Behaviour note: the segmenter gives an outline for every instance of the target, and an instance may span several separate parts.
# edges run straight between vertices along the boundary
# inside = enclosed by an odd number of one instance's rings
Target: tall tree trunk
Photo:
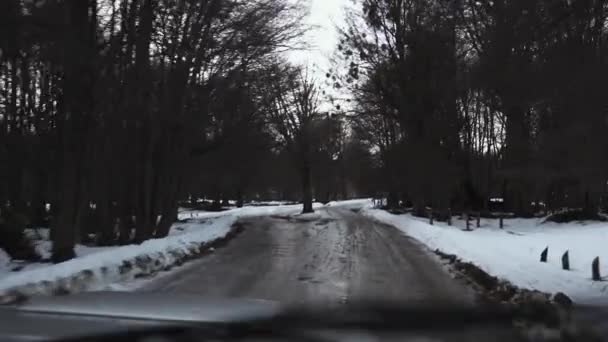
[[[387,198],[387,208],[392,209],[398,208],[399,206],[399,197],[397,192],[392,186],[388,193]]]
[[[177,206],[177,202],[173,202],[170,206],[164,209],[160,220],[157,226],[155,234],[155,238],[162,238],[167,236],[173,223],[177,221],[177,213],[178,215]]]
[[[97,241],[99,245],[104,246],[109,246],[115,243],[116,238],[114,226],[114,220],[115,216],[113,215],[110,201],[102,195],[98,197],[96,212],[97,212],[96,218],[99,220],[98,240]]]
[[[83,201],[81,188],[84,183],[84,168],[87,132],[92,108],[93,80],[93,66],[95,39],[90,30],[90,6],[96,2],[77,0],[65,0],[65,26],[66,32],[65,43],[64,68],[65,72],[64,79],[63,107],[58,119],[59,152],[57,173],[59,177],[56,200],[54,204],[56,211],[52,226],[53,250],[52,258],[53,262],[60,262],[73,258],[75,254],[73,249],[76,241],[80,209]]]
[[[149,81],[150,65],[150,47],[153,17],[153,0],[144,0],[139,15],[139,22],[137,34],[136,49],[135,74],[136,90],[135,106],[139,135],[136,139],[139,146],[137,150],[139,163],[137,163],[138,173],[137,205],[136,234],[135,241],[142,242],[152,237],[154,230],[156,214],[153,207],[154,198],[154,180],[153,149],[155,138],[154,123],[152,119],[152,109],[149,105],[151,86]]]
[[[130,243],[131,239],[131,227],[130,222],[131,224],[130,216],[126,215],[125,216],[121,216],[119,219],[118,225],[118,233],[119,231],[118,241],[119,245],[126,245]]]
[[[166,237],[170,231],[172,224],[178,220],[178,200],[181,190],[182,180],[180,176],[171,175],[167,175],[167,181],[166,191],[164,192],[165,196],[161,204],[162,208],[160,213],[161,217],[155,229],[155,237],[158,238]]]
[[[236,194],[237,198],[236,199],[236,204],[237,208],[242,208],[244,204],[244,200],[243,191],[241,187],[239,187]]]
[[[528,216],[531,212],[531,200],[527,190],[527,185],[530,175],[527,167],[530,160],[529,155],[529,140],[526,133],[527,131],[525,114],[525,110],[519,105],[510,103],[516,103],[512,100],[508,100],[506,106],[507,120],[505,142],[505,151],[504,166],[508,173],[509,187],[505,201],[508,210],[513,210],[517,216]]]
[[[313,199],[311,179],[311,170],[309,161],[304,161],[303,165],[301,169],[302,185],[302,197],[303,209],[302,213],[310,213],[314,212],[312,203]]]
[[[54,211],[51,227],[52,232],[51,236],[52,240],[52,261],[56,263],[65,261],[75,257],[74,248],[77,233],[75,224],[76,208],[76,193],[75,174],[73,171],[75,166],[72,162],[71,164],[65,156],[63,159],[64,168],[59,170],[61,189],[58,189],[58,197],[53,205]]]

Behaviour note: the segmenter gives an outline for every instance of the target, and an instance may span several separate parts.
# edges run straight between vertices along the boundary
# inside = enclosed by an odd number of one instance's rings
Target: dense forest
[[[0,2],[0,226],[3,238],[0,247],[19,258],[31,257],[21,243],[24,226],[50,226],[55,263],[74,257],[73,245],[93,235],[97,245],[125,244],[165,236],[176,217],[179,203],[207,198],[219,201],[267,198],[298,200],[301,193],[307,194],[309,211],[314,183],[318,198],[347,197],[343,170],[344,122],[328,113],[318,112],[319,91],[306,71],[285,61],[283,51],[305,47],[299,39],[307,29],[302,23],[307,11],[304,2],[281,0],[57,0],[35,1],[8,0]],[[324,168],[313,174],[311,168],[320,163]]]
[[[380,188],[386,193],[391,207],[406,203],[422,213],[427,205],[441,212],[451,208],[458,210],[487,210],[491,208],[490,198],[502,202],[501,209],[524,217],[539,211],[551,211],[566,207],[593,213],[606,205],[604,195],[607,189],[608,119],[608,1],[598,0],[361,0],[348,15],[348,24],[344,27],[334,69],[327,74],[327,82],[345,93],[350,101],[353,132],[373,150],[382,167]]]
[[[597,0],[352,0],[331,71],[319,78],[318,71],[290,63],[284,52],[307,47],[300,38],[305,34],[306,0],[1,0],[0,9],[0,247],[16,258],[33,258],[22,233],[25,227],[51,227],[54,263],[73,258],[75,244],[91,237],[96,245],[128,244],[166,236],[180,206],[200,204],[198,199],[209,198],[217,209],[231,199],[239,206],[250,200],[278,199],[304,202],[304,212],[312,211],[312,202],[367,196],[386,197],[388,207],[410,206],[422,214],[428,206],[439,211],[490,210],[490,199],[500,199],[501,209],[521,216],[567,207],[594,213],[604,208],[608,166],[608,99],[605,82],[608,78],[608,1]]]

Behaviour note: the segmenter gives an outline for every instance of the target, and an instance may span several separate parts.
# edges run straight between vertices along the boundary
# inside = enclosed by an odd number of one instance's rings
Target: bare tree
[[[255,73],[271,65],[275,54],[298,45],[297,39],[306,29],[301,23],[304,13],[301,1],[275,0],[189,0],[179,1],[115,0],[25,1],[11,0],[0,3],[0,141],[0,175],[4,181],[0,185],[0,223],[9,212],[25,218],[21,224],[10,224],[22,230],[28,224],[48,225],[47,219],[52,220],[53,260],[59,262],[74,257],[73,247],[77,242],[109,245],[165,236],[176,218],[178,202],[188,194],[188,187],[198,175],[190,166],[200,164],[199,158],[234,140],[235,131],[248,133],[261,127],[260,96],[253,94],[250,79],[236,76]],[[232,91],[219,85],[227,78],[238,90],[240,103],[227,112],[220,105]]]
[[[504,197],[507,209],[522,215],[530,215],[533,210],[532,203],[540,203],[542,198],[552,206],[581,206],[594,213],[604,187],[606,164],[598,156],[605,152],[605,142],[599,131],[606,127],[601,121],[606,102],[599,97],[599,77],[606,74],[606,12],[608,5],[605,1],[562,2],[513,0],[491,1],[359,0],[359,9],[349,13],[339,46],[339,72],[332,71],[328,76],[337,87],[348,88],[355,103],[354,123],[361,127],[373,125],[378,130],[368,129],[377,138],[367,140],[383,154],[378,144],[389,131],[382,129],[387,122],[396,130],[392,158],[379,157],[390,178],[389,193],[397,191],[407,195],[415,205],[487,208],[488,197]]]
[[[313,149],[312,132],[314,122],[321,116],[319,109],[320,99],[317,87],[306,71],[287,65],[277,64],[272,71],[273,76],[271,89],[268,100],[269,105],[269,122],[285,144],[292,155],[296,167],[301,178],[303,213],[313,212],[313,193],[311,179],[311,161]]]

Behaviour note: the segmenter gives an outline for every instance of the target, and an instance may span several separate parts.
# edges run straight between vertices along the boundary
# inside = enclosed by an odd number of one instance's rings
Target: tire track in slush
[[[187,292],[220,297],[238,297],[274,300],[285,304],[344,305],[363,300],[388,300],[392,302],[410,302],[430,301],[437,299],[458,302],[472,302],[471,292],[462,284],[451,278],[436,259],[421,246],[392,227],[379,224],[363,216],[346,209],[328,208],[319,210],[314,219],[298,220],[281,217],[263,217],[247,219],[245,231],[226,246],[167,277],[148,283],[141,291]]]

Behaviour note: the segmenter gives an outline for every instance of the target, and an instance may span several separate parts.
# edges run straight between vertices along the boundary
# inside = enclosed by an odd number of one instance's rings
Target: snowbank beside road
[[[302,204],[296,204],[294,205],[290,204],[286,205],[281,202],[275,202],[279,205],[259,206],[247,206],[240,208],[234,208],[222,211],[213,212],[209,211],[191,210],[187,209],[181,210],[178,214],[178,220],[199,219],[220,217],[228,215],[233,215],[240,218],[244,218],[253,216],[274,215],[287,215],[298,214],[302,209]],[[353,199],[355,200],[337,201],[331,201],[324,205],[324,204],[317,202],[313,203],[313,209],[321,209],[325,207],[344,207],[361,208],[367,206],[371,206],[371,199]]]
[[[48,294],[104,289],[119,283],[129,282],[138,277],[147,276],[183,263],[187,259],[198,255],[214,242],[226,238],[232,231],[232,226],[239,218],[266,215],[287,215],[296,214],[301,211],[301,205],[285,205],[283,206],[265,206],[237,208],[220,212],[181,211],[179,215],[180,222],[174,224],[167,238],[149,240],[141,244],[116,247],[90,247],[79,245],[75,246],[76,258],[60,264],[38,263],[21,264],[12,262],[8,256],[0,249],[0,293],[16,289],[25,294],[41,293]],[[50,257],[51,243],[48,239],[48,229],[40,229],[26,232],[33,238],[37,251],[45,258]],[[318,209],[324,206],[316,202],[313,207]],[[15,267],[20,270],[15,272]]]
[[[295,214],[302,211],[302,207],[301,203],[296,205],[259,206],[254,206],[229,209],[224,211],[210,212],[195,210],[183,210],[178,213],[178,219],[182,220],[208,218],[220,217],[230,215],[240,218],[255,216],[283,214]],[[324,206],[322,203],[313,203],[313,209],[318,209]]]
[[[0,291],[17,290],[22,293],[27,294],[39,293],[50,294],[100,289],[112,283],[124,281],[138,277],[155,273],[181,263],[190,257],[196,256],[211,243],[225,237],[230,233],[236,217],[230,215],[207,222],[196,222],[173,225],[169,237],[149,240],[139,245],[131,245],[116,247],[91,247],[77,246],[76,250],[78,254],[76,258],[56,265],[46,264],[40,264],[18,272],[10,272],[0,279]]]
[[[427,220],[407,215],[394,215],[382,210],[366,208],[363,213],[380,221],[395,226],[406,234],[418,240],[434,250],[438,249],[446,253],[458,255],[462,260],[472,262],[490,274],[507,280],[520,287],[548,292],[563,292],[579,303],[608,303],[608,285],[604,282],[595,282],[591,280],[591,262],[596,256],[600,257],[601,262],[608,263],[608,223],[572,223],[568,224],[542,223],[542,219],[506,219],[504,229],[499,229],[497,220],[481,219],[481,228],[475,228],[475,221],[471,222],[472,231],[464,231],[465,222],[461,220],[454,220],[454,227],[441,222],[430,225]],[[561,256],[567,250],[569,251],[571,271],[561,270]],[[549,249],[549,258],[547,263],[540,263],[540,254],[547,245]],[[608,274],[608,267],[602,267],[603,274]]]
[[[372,204],[372,199],[352,199],[354,200],[337,201],[333,201],[329,202],[324,206],[329,207],[345,207],[352,208],[356,209],[371,206]]]

